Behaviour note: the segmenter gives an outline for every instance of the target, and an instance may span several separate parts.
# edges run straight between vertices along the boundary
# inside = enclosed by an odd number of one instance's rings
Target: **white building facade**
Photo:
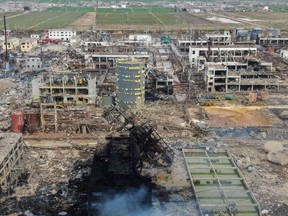
[[[145,34],[130,34],[128,38],[128,41],[124,41],[127,42],[131,41],[129,42],[135,43],[137,42],[141,45],[146,46],[150,46],[152,42],[152,38],[151,35]]]
[[[61,39],[63,41],[70,41],[71,38],[76,36],[76,31],[67,29],[51,29],[50,31],[49,29],[48,35],[49,39]]]
[[[40,35],[38,34],[32,34],[31,33],[30,38],[34,38],[39,39],[40,37]]]

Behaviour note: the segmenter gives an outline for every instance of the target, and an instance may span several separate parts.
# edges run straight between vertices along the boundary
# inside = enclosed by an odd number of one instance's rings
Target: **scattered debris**
[[[275,152],[282,152],[283,148],[283,144],[279,142],[275,141],[269,141],[264,144],[264,149],[266,153]]]
[[[285,152],[269,152],[267,156],[267,157],[269,161],[283,166],[284,165],[288,164],[288,151],[283,151]]]

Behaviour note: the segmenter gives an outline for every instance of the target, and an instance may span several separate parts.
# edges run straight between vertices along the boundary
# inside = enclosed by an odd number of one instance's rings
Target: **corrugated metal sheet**
[[[230,154],[227,150],[208,151],[205,149],[183,149],[184,156],[189,176],[200,210],[202,216],[222,215],[224,212],[224,215],[236,216],[257,216],[261,215],[260,207],[254,196],[248,186]]]

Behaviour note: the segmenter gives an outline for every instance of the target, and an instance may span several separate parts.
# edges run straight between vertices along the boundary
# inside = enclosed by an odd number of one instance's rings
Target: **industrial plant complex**
[[[205,216],[288,216],[288,132],[288,30],[272,21],[262,22],[260,16],[272,16],[283,12],[275,5],[255,3],[252,10],[250,3],[238,1],[216,3],[176,2],[103,2],[60,3],[51,1],[47,3],[23,2],[4,2],[0,22],[3,29],[0,42],[0,215],[68,215],[113,216],[117,215],[154,216],[170,215]],[[244,15],[256,13],[255,20]]]

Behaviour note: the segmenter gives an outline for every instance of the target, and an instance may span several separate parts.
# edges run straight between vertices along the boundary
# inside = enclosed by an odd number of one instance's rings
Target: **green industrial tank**
[[[226,94],[225,97],[226,100],[233,100],[234,96],[231,94]]]

